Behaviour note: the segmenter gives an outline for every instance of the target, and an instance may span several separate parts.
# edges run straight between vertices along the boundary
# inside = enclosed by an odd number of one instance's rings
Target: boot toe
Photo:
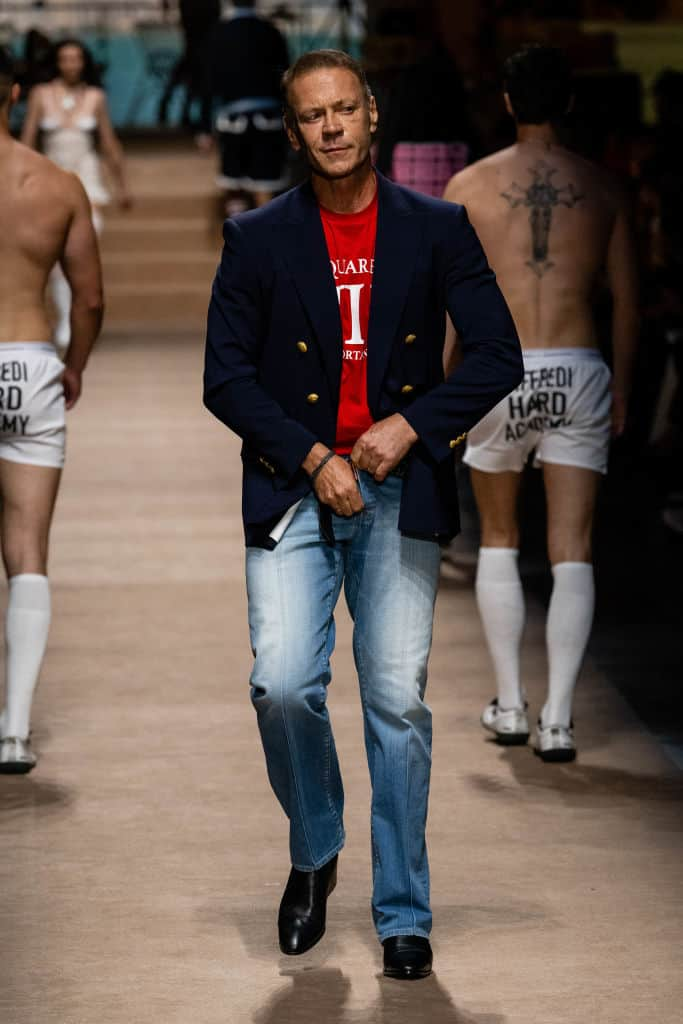
[[[384,951],[384,973],[386,977],[402,980],[417,980],[427,977],[431,974],[433,958],[430,944],[428,940],[420,936],[396,936],[388,939],[383,943]]]

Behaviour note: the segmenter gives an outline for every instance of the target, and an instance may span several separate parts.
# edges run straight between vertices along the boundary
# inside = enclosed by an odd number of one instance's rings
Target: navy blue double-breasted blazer
[[[399,524],[402,533],[448,541],[459,526],[453,452],[468,430],[520,382],[523,372],[521,350],[512,318],[463,207],[428,198],[396,185],[378,174],[378,220],[368,336],[367,386],[369,409],[376,421],[400,411],[420,437],[411,451],[403,488]],[[223,257],[215,279],[209,308],[203,400],[210,411],[243,439],[243,515],[247,545],[269,546],[268,533],[287,508],[310,490],[309,478],[300,466],[316,441],[334,446],[342,362],[342,339],[339,306],[318,207],[309,182],[286,193],[263,208],[225,221]],[[458,367],[445,381],[442,366],[446,310],[457,329],[464,357]]]

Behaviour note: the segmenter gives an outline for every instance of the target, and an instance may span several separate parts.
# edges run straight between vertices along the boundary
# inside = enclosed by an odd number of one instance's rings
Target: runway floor
[[[200,212],[209,206],[210,170],[198,157],[169,155],[164,161],[143,155],[131,164],[141,203],[123,229],[112,214],[105,254],[108,266],[123,265],[108,327],[88,372],[84,397],[70,419],[69,456],[52,541],[53,629],[34,716],[39,765],[29,777],[0,779],[0,1019],[7,1024],[391,1024],[638,1024],[681,1020],[681,776],[663,750],[589,659],[582,674],[575,713],[580,756],[573,766],[543,766],[528,748],[503,751],[484,739],[477,716],[492,693],[492,679],[471,589],[444,584],[439,598],[428,696],[436,722],[429,840],[433,880],[435,976],[413,986],[384,980],[370,917],[369,793],[347,612],[340,603],[330,702],[347,794],[347,846],[340,859],[340,883],[330,902],[327,936],[313,952],[296,960],[279,956],[275,927],[277,906],[288,871],[286,824],[269,788],[248,691],[250,662],[243,577],[238,444],[201,406],[202,323],[196,309],[207,286],[198,275],[181,314],[164,302],[164,273],[149,281],[137,271],[139,252],[165,251],[139,221],[164,214],[169,234],[195,239],[194,266],[209,267],[216,242],[200,231]],[[523,673],[534,715],[542,703],[544,672],[542,607],[531,599]],[[198,210],[177,194],[183,182]]]

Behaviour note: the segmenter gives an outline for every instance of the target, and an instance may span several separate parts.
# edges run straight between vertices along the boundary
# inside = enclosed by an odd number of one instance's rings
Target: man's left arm
[[[457,221],[450,223],[444,246],[445,272],[444,282],[446,307],[458,336],[462,356],[457,366],[444,382],[416,400],[405,410],[373,425],[357,442],[352,457],[356,464],[382,480],[419,439],[436,463],[444,461],[474,425],[519,384],[524,374],[520,344],[510,312],[488,264],[481,245],[463,207],[454,207],[451,216]]]

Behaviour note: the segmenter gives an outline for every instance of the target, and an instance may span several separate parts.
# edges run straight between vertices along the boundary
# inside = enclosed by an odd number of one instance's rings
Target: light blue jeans
[[[428,936],[431,929],[428,864],[425,837],[431,758],[431,713],[424,700],[439,564],[438,543],[402,536],[397,529],[402,480],[391,476],[381,485],[366,473],[359,474],[365,509],[352,518],[332,517],[336,546],[329,545],[320,536],[317,500],[311,495],[304,499],[282,540],[274,550],[247,549],[247,580],[251,642],[255,657],[251,686],[271,784],[289,820],[291,862],[301,870],[314,870],[328,862],[344,845],[343,807],[344,793],[326,702],[335,637],[334,610],[343,584],[354,626],[353,647],[364,715],[365,741],[372,786],[373,917],[380,940],[400,934]]]

